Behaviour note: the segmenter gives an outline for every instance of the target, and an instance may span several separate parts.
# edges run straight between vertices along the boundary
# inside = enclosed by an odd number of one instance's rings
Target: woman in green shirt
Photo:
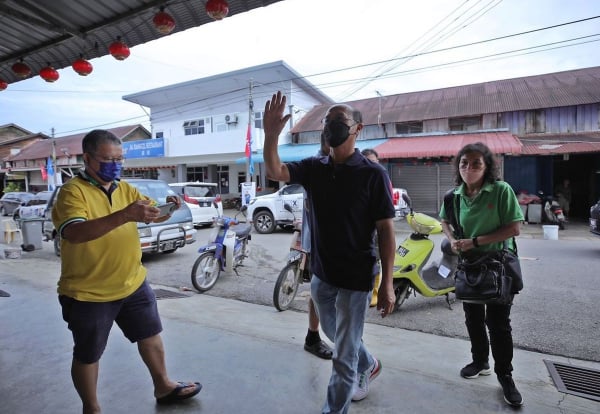
[[[463,236],[458,240],[442,205],[441,214],[443,231],[451,243],[453,250],[461,254],[473,255],[477,253],[502,249],[504,240],[509,241],[509,248],[513,248],[512,243],[513,237],[519,235],[523,215],[514,192],[508,184],[498,179],[495,159],[494,155],[485,144],[479,142],[464,146],[454,159],[457,187],[453,195],[459,199],[459,224],[462,228]],[[460,375],[465,378],[476,378],[481,375],[490,375],[489,354],[490,344],[495,364],[494,370],[502,387],[506,403],[512,406],[521,406],[523,400],[512,379],[513,344],[511,331],[510,318],[511,305],[464,303],[466,324],[471,344],[472,362],[462,368]]]

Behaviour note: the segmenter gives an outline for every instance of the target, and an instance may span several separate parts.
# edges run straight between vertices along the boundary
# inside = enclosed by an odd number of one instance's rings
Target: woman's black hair
[[[366,148],[362,150],[361,153],[363,156],[368,157],[369,155],[373,155],[378,159],[380,159],[376,150],[371,148]]]
[[[475,142],[477,143],[468,144],[462,147],[454,159],[453,162],[455,177],[455,184],[460,186],[463,182],[460,172],[460,161],[463,155],[474,152],[481,153],[486,167],[483,179],[484,183],[492,183],[499,180],[496,160],[494,155],[487,145],[481,142]]]

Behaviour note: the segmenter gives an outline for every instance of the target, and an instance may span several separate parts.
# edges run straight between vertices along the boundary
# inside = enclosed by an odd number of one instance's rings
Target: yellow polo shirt
[[[71,243],[61,237],[61,273],[58,285],[58,293],[83,301],[104,302],[118,300],[128,296],[141,286],[146,276],[146,271],[141,262],[141,251],[136,222],[130,222],[116,228],[98,239],[82,243]],[[52,209],[52,219],[55,227],[61,235],[62,230],[71,223],[103,217],[120,210],[137,200],[146,199],[136,188],[124,182],[119,182],[109,195],[93,183],[81,177],[77,176],[63,185],[58,195],[56,203]]]

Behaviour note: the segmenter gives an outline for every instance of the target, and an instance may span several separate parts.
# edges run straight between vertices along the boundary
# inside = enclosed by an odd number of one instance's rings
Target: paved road
[[[600,237],[593,237],[587,230],[585,223],[578,223],[559,233],[559,241],[543,240],[543,231],[540,225],[525,225],[518,242],[525,279],[525,289],[516,299],[512,315],[515,345],[524,349],[600,362],[600,326],[598,306],[600,299],[600,284],[597,280],[597,266],[600,253]],[[271,306],[273,290],[278,273],[284,265],[289,247],[290,232],[277,231],[270,235],[252,234],[251,256],[244,267],[239,269],[239,276],[223,273],[214,288],[205,294]],[[466,338],[461,302],[454,304],[450,311],[443,297],[427,298],[410,296],[400,310],[383,320],[373,308],[368,312],[368,322],[451,337]],[[149,257],[143,262],[148,266],[150,280],[154,283],[163,284],[176,288],[191,288],[190,271],[196,256],[195,247],[189,246],[173,255]],[[290,311],[307,311],[308,285],[303,285]],[[408,233],[405,222],[397,222],[397,241],[402,240]],[[201,243],[207,240],[209,230],[201,230],[199,237]],[[438,259],[439,254],[433,254],[432,260]],[[436,242],[440,241],[440,236],[433,236]]]
[[[558,241],[543,240],[541,225],[527,225],[518,240],[525,280],[525,289],[516,299],[512,314],[515,345],[520,348],[569,357],[600,362],[600,327],[598,305],[600,301],[600,284],[597,277],[597,268],[600,255],[600,237],[592,237],[583,223],[560,232]],[[205,294],[230,298],[271,307],[274,284],[280,269],[285,265],[290,239],[290,232],[278,231],[271,235],[252,234],[251,257],[237,275],[222,274],[215,287]],[[461,305],[457,302],[450,311],[443,298],[410,297],[399,311],[384,319],[380,318],[374,309],[369,310],[368,320],[373,323],[457,338],[466,338]],[[199,243],[184,248],[171,255],[145,256],[143,260],[149,271],[148,277],[151,283],[177,290],[191,288],[190,273],[199,245],[207,240],[210,229],[199,230]],[[23,253],[23,271],[38,274],[42,277],[57,278],[59,271],[59,261],[52,253],[52,243],[44,243],[44,249],[29,253]],[[307,310],[308,285],[304,285],[290,312]],[[408,235],[404,221],[397,224],[397,241],[401,240]],[[197,294],[192,290],[186,294]]]

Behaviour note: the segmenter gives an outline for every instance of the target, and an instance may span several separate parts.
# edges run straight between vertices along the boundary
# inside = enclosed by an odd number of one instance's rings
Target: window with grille
[[[197,120],[185,121],[183,125],[185,135],[193,135],[204,134],[205,132],[205,123],[204,119],[199,119],[201,120]]]
[[[208,182],[208,169],[205,165],[204,167],[187,167],[186,173],[187,179],[186,181],[191,182],[199,181],[200,182]]]
[[[458,117],[449,119],[449,127],[450,131],[476,131],[481,129],[481,116],[476,116],[472,117]]]
[[[423,121],[411,121],[409,122],[395,123],[396,129],[396,134],[408,134],[423,133]]]
[[[254,112],[254,127],[259,129],[263,129],[263,112]]]

